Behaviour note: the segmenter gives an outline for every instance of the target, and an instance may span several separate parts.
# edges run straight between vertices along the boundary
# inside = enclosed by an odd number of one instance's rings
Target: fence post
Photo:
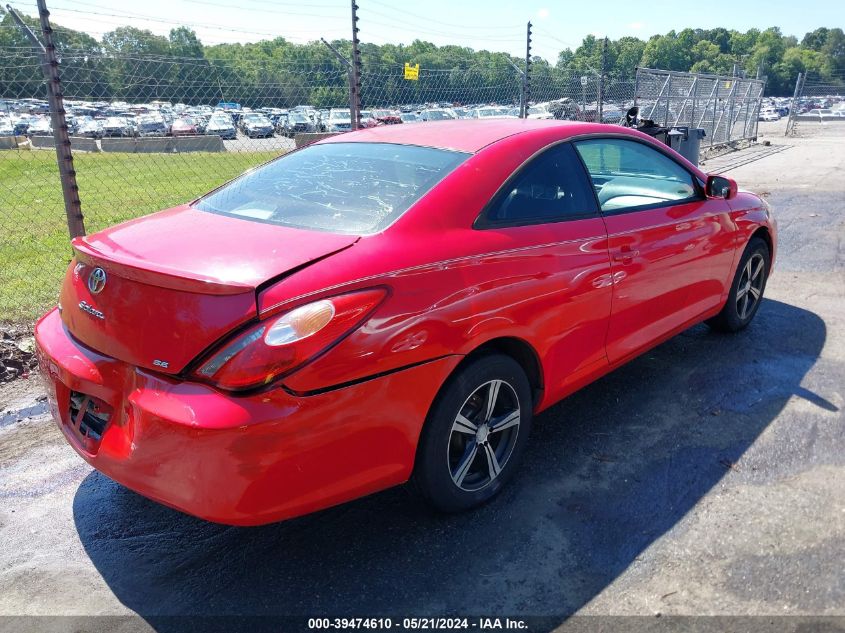
[[[757,103],[757,116],[754,117],[754,133],[753,138],[756,142],[758,136],[759,122],[759,114],[765,89],[767,82],[767,76],[762,82],[762,86],[760,92]],[[802,87],[803,90],[803,84]]]
[[[716,135],[718,131],[718,124],[716,120],[716,115],[717,105],[719,98],[719,79],[717,78],[715,82],[715,93],[713,99],[713,133],[711,136],[710,148],[714,145]]]
[[[732,141],[734,119],[733,121],[734,107],[734,103],[736,96],[737,81],[734,74],[731,84],[731,89],[728,96],[729,101],[728,126],[725,141],[728,142]]]
[[[698,77],[696,76],[691,87],[690,94],[692,98],[692,102],[690,116],[690,124],[693,128],[695,126],[694,121],[696,107],[697,103],[698,81]]]
[[[606,35],[603,41],[602,47],[601,66],[600,70],[601,70],[599,79],[597,101],[598,118],[597,122],[602,123],[603,121],[603,109],[604,87],[604,81],[607,63],[607,55],[608,39]]]
[[[43,37],[45,44],[44,69],[47,76],[54,140],[70,237],[77,237],[85,235],[84,219],[81,209],[81,204],[74,166],[71,146],[63,103],[63,93],[56,50],[52,37],[53,31],[49,21],[49,14],[45,0],[37,0]]]
[[[638,97],[639,84],[640,68],[636,66],[635,71],[634,94],[633,100],[632,107],[637,107]]]
[[[668,127],[669,122],[671,99],[672,76],[673,75],[669,74],[667,80],[666,105],[666,109],[664,127]]]
[[[44,0],[37,0],[41,27],[45,44],[42,44],[11,6],[6,7],[13,19],[24,32],[39,55],[43,74],[45,78],[56,154],[69,234],[71,238],[85,235],[84,218],[82,213],[76,176],[63,103],[63,95],[56,51],[52,38],[53,31],[49,22],[49,13]]]
[[[522,84],[520,110],[520,118],[527,118],[528,112],[528,103],[530,99],[530,84],[531,60],[532,25],[530,21],[527,24],[525,70],[522,76]]]
[[[785,132],[785,136],[789,135],[792,127],[794,126],[795,108],[797,99],[801,97],[800,91],[803,91],[802,80],[802,73],[799,72],[796,80],[793,97],[790,103],[790,108]]]
[[[355,0],[351,0],[352,24],[352,58],[351,71],[352,87],[350,97],[351,123],[351,128],[355,130],[359,129],[361,125],[361,65],[358,34],[359,30],[357,23],[359,19],[357,15],[358,6]]]

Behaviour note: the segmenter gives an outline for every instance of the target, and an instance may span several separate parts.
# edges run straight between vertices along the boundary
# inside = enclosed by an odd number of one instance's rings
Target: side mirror
[[[706,183],[706,196],[714,198],[723,198],[729,200],[737,196],[738,189],[737,183],[733,180],[726,177],[715,175],[708,175]]]

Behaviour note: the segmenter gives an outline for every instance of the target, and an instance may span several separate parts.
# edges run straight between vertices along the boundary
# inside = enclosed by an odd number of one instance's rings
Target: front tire
[[[509,356],[499,354],[483,355],[462,367],[448,380],[429,412],[421,437],[412,480],[426,501],[436,509],[447,512],[459,512],[481,505],[497,494],[514,473],[527,441],[533,417],[533,404],[530,384],[521,366]]]
[[[752,238],[744,251],[733,280],[727,301],[719,314],[706,322],[712,329],[723,332],[737,332],[747,327],[754,317],[762,301],[771,264],[771,254],[765,241],[759,238]]]

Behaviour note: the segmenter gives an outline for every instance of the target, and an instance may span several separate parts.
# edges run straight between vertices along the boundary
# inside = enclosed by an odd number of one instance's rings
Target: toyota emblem
[[[107,276],[105,270],[97,266],[91,273],[88,278],[87,286],[91,294],[99,294],[104,288],[107,280]]]

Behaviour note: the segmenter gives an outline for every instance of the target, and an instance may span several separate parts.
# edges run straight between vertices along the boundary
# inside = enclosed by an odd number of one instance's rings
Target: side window
[[[536,158],[519,172],[493,200],[484,217],[485,224],[494,226],[541,223],[588,217],[597,214],[595,200],[576,154],[570,143],[562,143],[548,150]]]
[[[656,150],[642,143],[621,139],[592,139],[574,143],[588,170],[602,211],[609,212],[694,199],[698,194],[692,175],[675,161]]]

